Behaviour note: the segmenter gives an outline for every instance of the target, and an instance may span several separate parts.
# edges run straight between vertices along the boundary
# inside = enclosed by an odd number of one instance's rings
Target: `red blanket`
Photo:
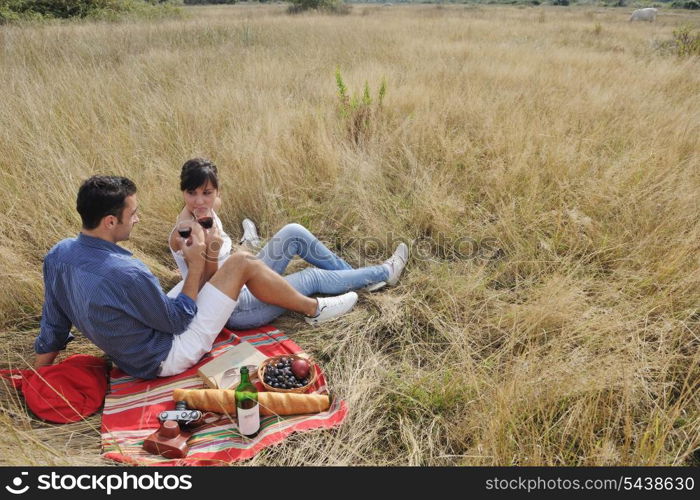
[[[175,408],[171,393],[174,388],[200,389],[205,386],[196,372],[200,366],[242,341],[249,342],[267,356],[302,352],[303,351],[282,332],[272,327],[264,327],[260,329],[234,332],[224,329],[216,340],[211,352],[197,365],[180,375],[152,380],[135,379],[115,368],[111,375],[111,391],[105,399],[102,422],[102,436],[103,456],[108,459],[127,463],[145,465],[225,465],[235,461],[251,458],[265,447],[279,443],[295,431],[334,427],[342,423],[347,413],[347,407],[344,401],[335,399],[328,411],[311,415],[261,417],[261,430],[255,438],[251,439],[240,436],[235,422],[225,416],[213,425],[196,432],[189,441],[190,451],[185,459],[169,459],[147,453],[142,447],[143,440],[159,428],[158,413]],[[315,385],[313,392],[323,394],[328,392],[322,372]]]

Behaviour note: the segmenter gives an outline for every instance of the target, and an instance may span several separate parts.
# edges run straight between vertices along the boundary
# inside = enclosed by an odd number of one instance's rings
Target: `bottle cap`
[[[248,374],[248,367],[246,366],[242,366],[240,370],[240,373],[243,374]]]

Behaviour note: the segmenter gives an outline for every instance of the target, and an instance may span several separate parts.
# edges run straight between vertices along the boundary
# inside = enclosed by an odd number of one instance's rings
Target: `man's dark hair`
[[[209,182],[218,190],[218,173],[216,165],[207,159],[201,158],[194,158],[185,162],[182,167],[180,179],[181,179],[180,186],[181,191],[190,190],[194,190],[205,185]]]
[[[96,175],[84,181],[79,190],[77,200],[77,210],[81,217],[84,229],[90,230],[96,228],[104,217],[110,215],[116,216],[121,224],[123,210],[125,206],[125,199],[129,196],[135,194],[137,190],[136,185],[130,180],[124,177]]]

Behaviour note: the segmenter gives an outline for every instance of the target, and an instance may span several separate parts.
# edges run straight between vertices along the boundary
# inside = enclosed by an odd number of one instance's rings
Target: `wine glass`
[[[213,212],[211,208],[205,207],[194,208],[194,214],[195,218],[200,225],[205,229],[211,229],[213,225]]]
[[[186,239],[190,237],[192,229],[191,225],[191,221],[186,220],[178,221],[177,227],[177,231],[181,238]]]

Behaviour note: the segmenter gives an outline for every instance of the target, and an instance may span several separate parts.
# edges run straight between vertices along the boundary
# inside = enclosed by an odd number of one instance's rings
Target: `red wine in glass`
[[[199,207],[194,209],[194,214],[195,218],[200,225],[205,229],[211,229],[213,225],[213,212],[210,208],[206,207]]]
[[[205,216],[197,219],[198,223],[205,229],[211,229],[213,225],[213,218],[210,216]]]
[[[190,221],[183,221],[178,222],[176,230],[177,229],[178,234],[184,239],[186,240],[190,237],[192,230],[192,226]]]

